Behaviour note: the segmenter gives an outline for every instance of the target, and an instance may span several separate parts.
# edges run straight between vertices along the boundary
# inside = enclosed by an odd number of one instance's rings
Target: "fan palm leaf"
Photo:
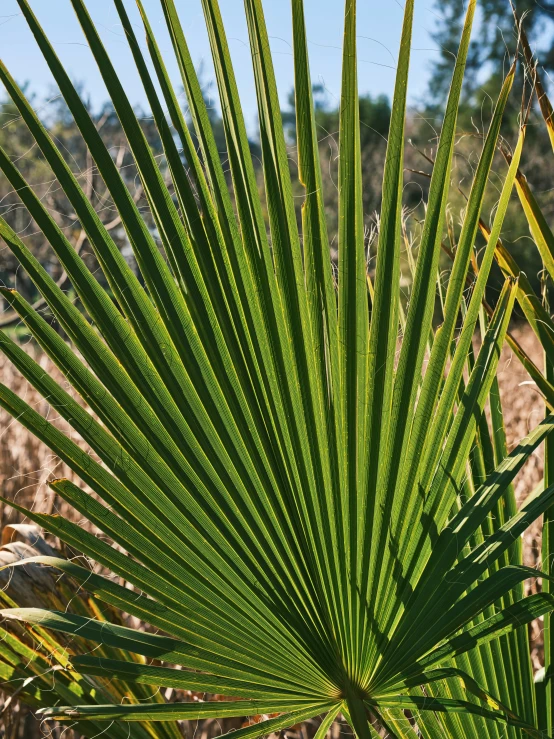
[[[522,716],[507,703],[515,696],[499,680],[497,697],[467,672],[492,670],[491,642],[552,610],[554,601],[548,593],[524,598],[520,584],[534,572],[507,557],[515,538],[553,503],[554,486],[541,488],[491,530],[486,526],[524,462],[554,427],[551,415],[508,455],[500,440],[485,462],[472,452],[489,395],[496,392],[496,370],[518,288],[517,277],[506,281],[475,358],[468,359],[490,269],[517,174],[526,129],[521,128],[468,305],[463,295],[505,105],[515,76],[513,66],[502,87],[474,177],[438,332],[433,329],[436,283],[460,95],[475,6],[469,2],[437,153],[410,302],[404,317],[400,305],[404,126],[414,1],[406,2],[385,167],[375,280],[368,291],[362,188],[356,58],[356,2],[346,0],[339,143],[338,280],[334,279],[325,216],[302,1],[292,0],[299,176],[306,193],[299,227],[263,9],[259,0],[245,0],[260,124],[266,224],[218,0],[202,0],[220,97],[232,188],[226,177],[174,0],[160,0],[189,104],[195,140],[188,129],[153,32],[139,0],[154,80],[122,0],[114,0],[160,135],[171,183],[166,182],[83,0],[71,1],[124,131],[158,233],[149,231],[111,156],[27,0],[17,0],[106,185],[136,257],[140,278],[126,263],[58,147],[5,66],[0,64],[0,78],[76,213],[110,290],[97,280],[5,151],[0,150],[0,167],[68,273],[80,306],[61,290],[5,220],[0,220],[0,234],[43,296],[64,333],[63,337],[13,289],[1,294],[70,383],[66,390],[5,333],[0,333],[0,349],[89,447],[89,452],[2,384],[0,404],[73,469],[85,487],[61,479],[48,484],[105,535],[99,538],[74,522],[9,504],[135,588],[63,559],[40,556],[33,561],[61,570],[102,601],[149,624],[162,633],[147,632],[77,614],[42,609],[10,608],[4,616],[161,662],[153,664],[88,654],[72,657],[72,670],[131,683],[199,690],[235,697],[225,702],[56,706],[42,715],[81,722],[157,721],[276,713],[280,715],[233,732],[235,737],[255,737],[325,713],[320,738],[341,711],[361,738],[375,735],[371,719],[401,736],[403,711],[422,711],[435,728],[471,715],[540,737],[533,706]],[[447,685],[451,696],[424,694],[438,683]],[[398,363],[396,357],[400,319],[406,323]],[[503,642],[517,659],[517,641]],[[471,491],[466,480],[468,463],[473,462]],[[453,345],[461,314],[462,331]]]

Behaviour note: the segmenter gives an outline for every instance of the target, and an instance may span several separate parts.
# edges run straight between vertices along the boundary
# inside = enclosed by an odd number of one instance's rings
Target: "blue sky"
[[[401,0],[358,0],[359,92],[391,94],[402,19]],[[31,0],[31,5],[73,79],[82,82],[94,105],[100,105],[107,96],[101,79],[68,0]],[[339,97],[343,0],[305,0],[312,77],[315,82],[324,82],[330,98]],[[53,81],[19,10],[16,0],[2,0],[0,12],[0,48],[3,60],[19,82],[29,81],[32,90],[42,97],[53,90]],[[132,102],[145,106],[145,100],[112,0],[92,0],[88,5]],[[254,126],[256,109],[242,0],[219,0],[225,22],[246,118],[250,126]],[[289,0],[265,0],[264,5],[276,70],[279,93],[284,104],[292,84],[291,22]],[[416,5],[410,83],[410,99],[415,100],[424,93],[432,60],[436,54],[429,32],[437,21],[434,0],[417,0]],[[203,79],[207,84],[213,77],[207,38],[199,0],[176,0],[195,64],[204,66]],[[145,4],[173,79],[179,86],[179,77],[158,0],[145,0]],[[141,39],[142,33],[134,2],[129,0],[127,7]]]

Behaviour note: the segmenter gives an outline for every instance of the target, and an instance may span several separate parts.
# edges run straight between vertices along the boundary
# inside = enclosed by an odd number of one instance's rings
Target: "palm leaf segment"
[[[439,145],[407,316],[399,301],[404,129],[413,1],[406,2],[384,178],[376,275],[370,298],[366,274],[357,88],[355,0],[346,1],[340,134],[338,286],[329,255],[302,1],[292,0],[299,176],[306,191],[299,233],[267,33],[260,0],[245,0],[257,95],[269,231],[266,227],[218,1],[202,0],[223,112],[233,198],[217,151],[201,91],[173,0],[161,1],[189,104],[196,142],[191,137],[147,17],[139,3],[152,67],[148,66],[122,0],[114,0],[149,101],[167,161],[170,185],[164,179],[83,1],[71,0],[127,137],[158,233],[159,243],[148,230],[109,153],[26,0],[18,2],[120,214],[145,286],[127,265],[59,150],[3,64],[0,76],[79,219],[111,290],[103,289],[3,149],[0,166],[68,273],[82,310],[68,299],[5,221],[0,221],[0,235],[25,268],[77,352],[15,291],[3,290],[4,297],[94,414],[44,372],[7,334],[0,334],[0,348],[94,451],[94,458],[3,385],[0,404],[43,441],[82,478],[86,491],[63,479],[49,485],[119,547],[115,548],[63,518],[27,512],[29,517],[136,587],[141,596],[72,562],[48,557],[36,560],[66,572],[102,601],[144,620],[167,635],[154,635],[68,613],[12,608],[5,615],[187,669],[81,655],[73,658],[71,669],[130,682],[186,688],[237,697],[229,703],[60,706],[45,713],[62,719],[135,721],[277,713],[277,717],[234,733],[254,737],[326,712],[321,737],[341,710],[360,737],[372,735],[371,716],[400,736],[402,710],[473,714],[538,735],[533,715],[520,717],[460,668],[469,652],[484,661],[489,642],[552,609],[550,594],[515,599],[530,571],[509,561],[514,539],[553,502],[554,487],[531,495],[519,513],[478,538],[524,461],[554,427],[550,416],[468,492],[465,476],[485,402],[495,387],[495,373],[518,283],[507,280],[465,385],[463,379],[488,274],[517,171],[525,131],[520,132],[471,300],[466,305],[463,294],[488,176],[513,75],[511,69],[501,91],[472,186],[462,232],[444,302],[444,323],[435,335],[431,326],[459,98],[475,5],[469,3]],[[430,698],[436,685],[460,685],[463,691]],[[452,344],[460,309],[466,318],[457,345]],[[405,328],[398,364],[394,363],[400,320]]]

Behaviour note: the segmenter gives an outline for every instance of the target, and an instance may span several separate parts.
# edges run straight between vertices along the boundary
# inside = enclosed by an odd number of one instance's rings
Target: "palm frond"
[[[89,269],[5,150],[0,150],[0,167],[67,272],[80,303],[72,302],[6,221],[0,218],[0,234],[45,299],[63,335],[14,290],[2,288],[3,297],[68,381],[63,388],[6,332],[0,333],[0,349],[78,435],[81,444],[0,383],[0,405],[69,465],[84,486],[60,478],[48,484],[104,535],[100,538],[73,521],[8,504],[133,587],[68,560],[42,556],[33,560],[84,586],[95,598],[156,628],[159,634],[56,608],[6,608],[3,617],[118,652],[73,654],[67,672],[131,685],[199,690],[235,698],[229,701],[119,704],[66,702],[41,711],[43,717],[112,726],[115,737],[123,722],[166,722],[211,717],[280,714],[233,732],[234,739],[259,736],[325,714],[316,738],[321,739],[340,712],[364,739],[384,728],[393,736],[476,736],[477,726],[493,737],[505,730],[539,736],[526,640],[516,629],[553,610],[549,593],[523,598],[522,581],[542,573],[524,567],[514,540],[553,504],[554,485],[541,487],[516,511],[512,483],[519,469],[554,427],[554,416],[548,417],[508,455],[499,407],[495,407],[492,437],[483,414],[487,403],[499,403],[496,372],[516,297],[538,323],[539,310],[516,268],[505,259],[507,278],[489,322],[481,308],[514,184],[521,190],[520,161],[526,126],[520,128],[471,297],[464,297],[488,181],[515,72],[512,65],[501,89],[474,178],[437,331],[433,320],[460,95],[476,3],[468,5],[434,168],[408,310],[400,302],[405,118],[414,2],[405,5],[384,174],[375,280],[369,280],[364,227],[356,41],[356,0],[346,0],[339,135],[338,286],[329,249],[302,1],[292,0],[299,175],[304,197],[300,229],[262,2],[244,0],[259,115],[264,183],[260,194],[218,0],[202,0],[221,103],[231,182],[227,181],[175,3],[160,1],[191,112],[190,131],[141,0],[137,0],[155,79],[122,0],[114,1],[157,127],[168,170],[166,180],[83,0],[71,2],[122,126],[157,232],[152,234],[67,73],[26,0],[17,0],[113,201],[136,259],[138,275],[129,267],[60,150],[4,64],[0,78],[78,218],[102,272],[102,281]],[[423,713],[421,722],[401,726],[406,711]],[[471,343],[481,318],[482,338],[475,357]],[[524,678],[523,699],[514,688],[519,664]],[[404,337],[396,362],[400,324]]]

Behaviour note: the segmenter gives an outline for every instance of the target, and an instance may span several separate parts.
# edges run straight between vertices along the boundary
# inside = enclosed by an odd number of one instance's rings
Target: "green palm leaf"
[[[523,597],[521,582],[531,574],[517,558],[513,540],[552,504],[554,487],[541,488],[516,512],[511,482],[527,458],[554,428],[551,415],[508,456],[498,409],[492,439],[483,415],[486,403],[498,394],[496,372],[514,303],[526,290],[511,267],[475,359],[470,352],[488,278],[519,167],[525,128],[521,127],[471,298],[466,306],[463,295],[514,67],[504,81],[474,178],[446,297],[441,330],[434,331],[433,314],[460,95],[476,3],[469,3],[443,124],[407,312],[400,304],[404,130],[414,1],[406,2],[384,175],[375,282],[367,276],[358,104],[355,0],[346,1],[339,142],[338,286],[330,256],[302,1],[292,0],[299,174],[304,196],[300,229],[261,0],[244,0],[259,113],[264,185],[260,196],[218,0],[202,1],[219,90],[232,184],[229,188],[175,3],[160,1],[191,112],[192,131],[188,128],[148,17],[137,0],[157,86],[122,0],[114,0],[157,126],[170,177],[165,180],[83,0],[71,1],[127,139],[159,238],[151,234],[85,107],[26,0],[18,2],[117,209],[136,258],[140,277],[129,268],[56,144],[5,66],[0,64],[0,77],[80,221],[110,291],[89,269],[6,152],[0,149],[0,167],[69,275],[82,309],[69,299],[5,220],[0,219],[0,234],[45,299],[64,336],[15,291],[3,288],[2,295],[70,384],[59,385],[7,332],[0,333],[0,349],[80,438],[82,445],[0,383],[0,405],[51,448],[81,479],[83,488],[65,479],[49,481],[52,489],[103,534],[102,539],[74,522],[7,503],[132,586],[133,590],[74,562],[41,556],[33,561],[58,570],[105,603],[160,630],[155,634],[77,613],[12,607],[2,611],[8,622],[79,637],[114,652],[72,655],[65,670],[132,685],[206,691],[235,697],[233,701],[81,705],[72,700],[42,711],[44,717],[102,726],[109,722],[148,722],[275,713],[279,715],[233,732],[234,739],[259,736],[325,713],[316,739],[322,739],[340,712],[364,739],[387,727],[392,736],[475,735],[477,725],[498,737],[497,723],[538,737],[534,705],[512,708],[513,682],[492,679],[499,660],[513,671],[528,652],[516,629],[553,609],[550,595]],[[401,726],[406,711],[424,711],[421,727]],[[489,526],[489,515],[503,504],[497,526]],[[400,324],[404,331],[398,364],[395,359]],[[439,684],[448,695],[431,694]]]

